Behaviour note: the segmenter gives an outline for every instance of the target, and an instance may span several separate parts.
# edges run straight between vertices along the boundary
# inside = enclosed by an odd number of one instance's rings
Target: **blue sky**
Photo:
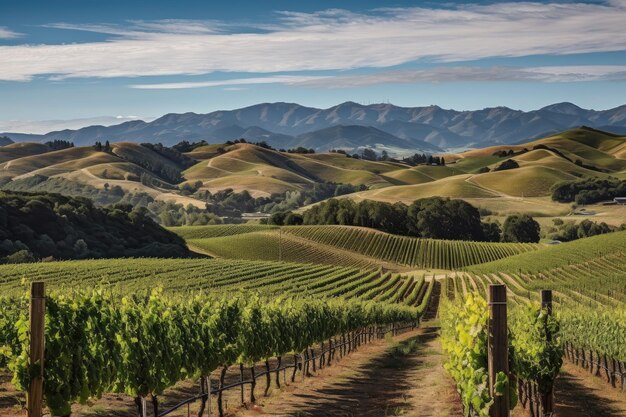
[[[241,107],[261,102],[285,101],[323,108],[348,100],[364,103],[390,102],[402,106],[437,105],[461,110],[503,105],[525,111],[556,102],[570,101],[587,108],[604,109],[626,104],[626,0],[579,2],[551,2],[289,1],[148,1],[86,0],[24,1],[2,0],[0,10],[0,131],[38,131],[97,123],[109,124],[135,117],[148,118],[171,112],[204,112]]]

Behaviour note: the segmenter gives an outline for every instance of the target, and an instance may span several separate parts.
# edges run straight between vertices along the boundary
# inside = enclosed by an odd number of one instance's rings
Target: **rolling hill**
[[[386,270],[399,271],[408,271],[415,268],[434,269],[455,269],[500,259],[524,252],[538,250],[542,246],[534,244],[467,242],[415,238],[390,234],[372,229],[350,226],[290,226],[278,228],[242,225],[177,227],[169,229],[185,239],[191,249],[220,258],[258,260],[266,260],[339,265],[351,267],[370,267],[383,266]]]
[[[551,187],[558,182],[586,178],[626,178],[626,137],[584,127],[569,130],[524,144],[498,146],[442,155],[446,162],[445,166],[422,165],[412,166],[399,162],[356,159],[339,153],[288,153],[247,143],[202,145],[185,154],[173,157],[156,148],[129,142],[113,143],[109,151],[96,150],[93,146],[53,150],[45,145],[33,143],[15,143],[0,148],[0,180],[6,189],[45,191],[42,182],[50,179],[88,185],[96,189],[117,186],[128,192],[144,192],[157,199],[204,207],[204,202],[181,194],[180,187],[186,183],[213,192],[229,188],[238,191],[248,190],[254,197],[310,189],[317,183],[330,182],[367,186],[367,190],[348,195],[342,198],[411,202],[416,199],[435,195],[454,198],[462,198],[479,207],[503,214],[522,211],[545,215],[560,215],[571,211],[568,205],[550,201]],[[496,170],[501,163],[512,158],[519,167],[507,170]],[[328,131],[341,136],[343,127],[333,127]],[[363,134],[371,133],[373,128],[363,128]]]
[[[289,148],[303,139],[300,135],[317,132],[314,136],[318,136],[328,128],[340,126],[357,126],[374,128],[388,134],[387,139],[393,142],[406,141],[413,144],[410,150],[425,150],[423,143],[440,148],[478,147],[520,143],[582,125],[620,132],[626,127],[626,106],[600,111],[583,109],[571,103],[558,103],[536,110],[525,112],[504,107],[496,107],[473,111],[460,111],[443,109],[437,106],[415,107],[401,107],[390,104],[364,105],[352,102],[347,102],[325,109],[307,107],[297,104],[280,102],[259,104],[240,109],[203,114],[189,113],[165,115],[151,122],[131,121],[112,126],[89,126],[81,129],[56,131],[41,135],[28,135],[21,133],[2,133],[13,140],[43,142],[56,139],[73,141],[77,146],[92,144],[97,140],[148,142],[172,145],[182,140],[205,140],[209,142],[223,142],[243,136],[252,141],[264,140],[277,148]],[[316,140],[316,151],[329,151],[334,136],[330,135],[327,143],[323,136],[321,143]]]

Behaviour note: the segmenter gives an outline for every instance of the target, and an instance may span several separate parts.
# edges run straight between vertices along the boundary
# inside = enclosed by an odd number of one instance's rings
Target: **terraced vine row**
[[[477,292],[484,297],[489,284],[501,283],[507,285],[509,299],[512,305],[521,305],[538,301],[538,289],[551,289],[560,315],[562,336],[568,347],[568,357],[598,374],[602,369],[611,385],[624,387],[626,383],[626,267],[626,233],[616,233],[596,238],[592,238],[542,251],[542,256],[533,259],[525,254],[505,260],[468,268],[473,272],[463,272],[452,275],[443,280],[443,293],[453,298],[457,296],[467,297],[468,293]],[[507,272],[497,271],[502,266],[509,268]]]
[[[340,226],[298,226],[282,228],[284,234],[290,234],[316,242],[399,264],[415,267],[442,269],[459,269],[470,265],[493,261],[517,254],[536,250],[540,246],[533,244],[473,242],[424,239],[393,235],[363,228]]]
[[[275,230],[270,232],[257,232],[212,238],[196,239],[188,239],[188,244],[199,248],[215,256],[233,259],[263,260],[329,264],[363,268],[374,267],[372,260],[364,256],[313,242]]]
[[[289,294],[296,296],[315,296],[355,298],[373,300],[379,297],[396,302],[412,301],[408,305],[416,305],[423,300],[410,298],[410,291],[419,290],[424,284],[424,278],[416,279],[399,275],[383,274],[377,270],[318,264],[217,259],[124,259],[120,260],[89,260],[9,265],[0,265],[0,288],[4,295],[18,295],[24,292],[26,283],[32,281],[45,281],[49,288],[73,290],[79,282],[82,288],[105,285],[114,292],[125,293],[153,288],[156,284],[168,293],[195,293],[199,291],[253,291],[268,295]],[[359,293],[364,287],[372,290],[366,294]]]
[[[224,225],[200,226],[188,226],[172,227],[168,229],[186,239],[199,239],[219,237],[229,236],[241,234],[272,230],[277,228],[277,226],[254,224],[228,224]]]
[[[0,287],[5,295],[0,298],[0,370],[10,364],[17,386],[23,388],[28,385],[27,336],[27,299],[22,295],[29,280],[45,281],[53,293],[48,299],[46,350],[46,400],[53,417],[68,415],[72,403],[99,396],[104,392],[122,392],[139,398],[151,394],[155,397],[179,380],[208,374],[219,365],[244,363],[248,366],[268,357],[300,352],[306,347],[340,334],[368,326],[417,321],[426,309],[435,281],[372,270],[317,264],[228,260],[126,259],[122,260],[89,260],[0,266]],[[77,290],[78,283],[83,288],[96,288],[96,290]],[[161,289],[153,289],[156,282]]]

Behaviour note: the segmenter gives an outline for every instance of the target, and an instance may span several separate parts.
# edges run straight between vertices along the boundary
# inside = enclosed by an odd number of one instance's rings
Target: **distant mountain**
[[[318,149],[338,149],[353,150],[362,147],[402,149],[406,150],[411,149],[423,152],[441,152],[442,149],[429,143],[415,139],[402,139],[391,134],[370,126],[349,125],[349,126],[339,125],[299,135],[295,137],[291,147],[300,147]]]
[[[172,145],[182,140],[219,142],[240,137],[254,141],[265,140],[273,146],[286,147],[311,141],[319,152],[336,147],[338,131],[343,135],[355,133],[344,130],[349,126],[371,127],[390,136],[363,130],[364,137],[342,138],[353,146],[365,146],[379,140],[388,147],[409,146],[415,150],[424,149],[424,142],[438,148],[479,147],[501,144],[519,143],[582,125],[620,132],[626,128],[626,105],[612,109],[600,111],[583,109],[571,103],[558,103],[527,112],[501,107],[472,111],[445,110],[437,106],[417,107],[401,107],[390,104],[363,105],[352,102],[346,102],[327,109],[319,109],[292,103],[264,103],[229,111],[218,111],[206,114],[186,113],[165,115],[151,122],[132,121],[112,126],[91,126],[76,130],[55,131],[44,135],[3,134],[17,141],[46,141],[56,139],[71,140],[77,145],[91,144],[97,140],[144,142],[160,142],[166,145]],[[325,129],[344,126],[338,130]]]

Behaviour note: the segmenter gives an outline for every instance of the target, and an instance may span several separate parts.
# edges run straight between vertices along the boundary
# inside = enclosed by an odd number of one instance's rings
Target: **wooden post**
[[[489,385],[491,395],[494,401],[490,411],[490,417],[509,417],[509,392],[506,388],[501,395],[496,395],[495,390],[495,384],[498,373],[503,372],[507,377],[509,376],[508,357],[508,340],[507,317],[506,286],[500,284],[489,286],[489,307],[490,311],[489,324],[488,352]]]
[[[552,415],[554,411],[554,394],[552,388],[549,392],[543,393],[540,392],[540,400],[544,415]],[[552,290],[541,290],[541,308],[546,310],[548,315],[552,315],[553,311],[552,296]],[[547,333],[547,341],[550,342],[551,340],[551,335]]]
[[[546,309],[549,315],[552,315],[552,308],[553,310],[552,301],[552,290],[542,290],[541,293],[541,305],[542,309]]]
[[[240,384],[241,382],[240,391],[240,401],[243,406],[245,404],[244,391],[244,383],[243,385],[244,377],[244,367],[243,363],[240,363]]]
[[[151,395],[152,402],[153,408],[153,413],[155,417],[158,417],[159,413],[159,407],[158,398],[156,395],[152,394]]]
[[[255,395],[256,381],[256,376],[255,372],[254,363],[250,369],[251,375],[251,385],[250,402],[254,404],[256,401]]]
[[[33,366],[37,366],[39,372],[32,377],[28,390],[27,399],[28,417],[42,417],[43,389],[44,361],[45,337],[45,286],[44,282],[32,282],[31,287],[30,316],[30,334],[29,363]]]

